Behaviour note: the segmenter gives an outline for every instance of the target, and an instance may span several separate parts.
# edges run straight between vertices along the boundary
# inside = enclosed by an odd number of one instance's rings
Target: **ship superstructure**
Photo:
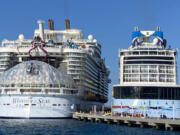
[[[7,70],[11,70],[15,65],[23,63],[27,61],[35,60],[36,61],[42,61],[50,65],[56,69],[72,77],[78,91],[77,96],[78,100],[76,108],[84,108],[80,106],[84,106],[87,110],[87,103],[90,109],[93,108],[90,106],[95,105],[99,106],[107,101],[108,93],[108,83],[110,83],[109,74],[109,69],[105,65],[105,61],[101,57],[101,46],[93,36],[89,34],[88,39],[84,39],[82,30],[76,29],[70,29],[70,20],[65,20],[65,30],[54,30],[54,24],[53,20],[49,19],[48,24],[49,28],[44,30],[43,21],[38,21],[39,28],[34,31],[34,39],[25,39],[23,34],[20,34],[17,40],[13,41],[3,40],[0,49],[0,74],[4,75]],[[24,83],[23,86],[29,86],[29,84]],[[70,103],[73,104],[73,102]]]
[[[124,85],[125,84],[131,85],[136,84],[141,84],[160,85],[172,85],[177,83],[177,62],[176,64],[177,56],[177,50],[174,50],[170,48],[166,49],[166,42],[165,38],[163,41],[163,33],[160,31],[134,31],[132,35],[133,40],[134,40],[132,44],[129,49],[123,49],[119,51],[120,65],[120,84]],[[139,38],[135,36],[140,36],[142,37],[141,41],[135,41],[140,39]],[[152,36],[156,37],[151,41]],[[136,42],[138,43],[133,43]]]
[[[82,31],[77,29],[70,29],[70,24],[69,20],[65,20],[65,24],[66,28],[65,30],[54,30],[54,23],[50,18],[49,23],[49,29],[44,29],[43,25],[44,21],[38,21],[39,29],[35,29],[34,36],[39,36],[44,43],[43,50],[39,47],[35,48],[32,43],[33,39],[24,39],[24,35],[20,34],[18,39],[14,41],[3,40],[2,45],[0,48],[0,73],[2,73],[8,69],[19,63],[33,59],[36,60],[42,60],[47,56],[45,62],[62,71],[66,72],[67,74],[72,76],[74,80],[82,90],[81,92],[82,96],[90,100],[100,100],[103,102],[107,102],[108,89],[109,77],[108,79],[109,71],[105,65],[105,61],[101,57],[101,46],[93,36],[91,35],[88,36],[88,39],[84,39]]]
[[[157,31],[141,31],[136,27],[134,32],[132,34],[132,41],[131,46],[127,49],[119,49],[119,64],[120,74],[119,76],[120,80],[119,84],[114,85],[113,96],[113,109],[115,113],[122,113],[131,114],[135,113],[138,114],[147,115],[150,117],[159,117],[178,118],[180,117],[179,113],[180,101],[179,103],[180,95],[180,88],[177,84],[177,50],[166,46],[166,39],[163,38],[163,33],[158,26]],[[167,112],[168,109],[172,111]]]

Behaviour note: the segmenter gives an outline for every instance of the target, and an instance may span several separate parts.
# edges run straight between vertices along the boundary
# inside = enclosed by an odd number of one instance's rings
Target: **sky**
[[[64,30],[64,19],[68,18],[71,22],[71,28],[83,29],[85,39],[91,33],[97,41],[102,45],[102,57],[105,58],[105,62],[111,71],[110,78],[112,82],[109,87],[109,99],[111,96],[111,91],[113,85],[118,83],[119,74],[118,63],[118,48],[124,49],[129,47],[131,42],[131,33],[134,29],[135,26],[138,26],[140,30],[156,30],[157,26],[160,26],[162,31],[164,32],[164,36],[167,40],[167,45],[171,45],[173,49],[179,48],[180,36],[180,0],[1,0],[0,11],[0,40],[6,39],[11,40],[16,40],[19,34],[24,34],[25,38],[33,38],[34,29],[38,28],[37,20],[45,20],[45,28],[49,27],[48,26],[47,22],[49,18],[53,19],[55,24],[55,29],[60,30]],[[178,60],[178,71],[180,66],[179,57]],[[180,78],[180,70],[178,74]]]

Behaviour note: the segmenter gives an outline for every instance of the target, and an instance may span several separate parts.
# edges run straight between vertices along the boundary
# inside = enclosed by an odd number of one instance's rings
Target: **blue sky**
[[[160,26],[162,31],[164,32],[164,36],[167,40],[167,44],[172,46],[174,48],[179,48],[180,36],[180,0],[2,0],[0,8],[0,41],[6,38],[10,40],[16,40],[19,34],[24,34],[25,38],[32,38],[33,36],[34,29],[38,27],[37,23],[36,23],[38,19],[44,20],[46,22],[45,26],[47,29],[47,20],[50,18],[55,21],[55,29],[64,29],[64,19],[68,17],[71,21],[71,28],[77,28],[82,29],[84,33],[86,39],[89,34],[93,34],[96,39],[101,43],[102,47],[102,56],[105,57],[106,65],[109,66],[111,73],[110,77],[112,81],[109,92],[112,90],[112,85],[118,83],[119,70],[118,67],[118,48],[128,48],[131,42],[131,33],[133,30],[134,26],[138,26],[140,30],[155,30],[157,26]],[[180,61],[178,60],[179,64],[178,65],[179,68]]]

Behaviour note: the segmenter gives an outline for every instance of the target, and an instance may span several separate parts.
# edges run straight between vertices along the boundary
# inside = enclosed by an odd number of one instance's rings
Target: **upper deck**
[[[127,49],[120,49],[119,52],[119,56],[120,78],[120,84],[123,85],[134,85],[136,84],[141,85],[145,84],[152,85],[175,85],[177,82],[177,50],[170,47],[166,47],[166,39],[163,38],[163,34],[160,30],[160,28],[157,29],[157,31],[140,31],[136,28],[134,32],[132,34],[132,41],[131,46]]]

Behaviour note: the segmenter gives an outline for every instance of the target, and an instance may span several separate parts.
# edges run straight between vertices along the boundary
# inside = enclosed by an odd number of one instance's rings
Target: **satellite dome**
[[[36,85],[41,85],[49,87],[50,86],[61,86],[65,87],[66,86],[71,87],[69,86],[74,86],[74,83],[72,78],[66,74],[60,71],[48,64],[40,61],[38,61],[32,60],[34,61],[29,61],[21,63],[4,72],[0,77],[0,85],[19,86],[23,86],[26,84],[31,85],[29,86]]]
[[[18,38],[19,38],[20,41],[23,41],[24,39],[24,35],[22,34],[20,34]]]
[[[88,40],[93,41],[93,35],[88,35]]]
[[[158,42],[158,38],[156,36],[153,40],[153,44],[157,44]]]
[[[92,41],[95,43],[98,41],[95,39]]]

